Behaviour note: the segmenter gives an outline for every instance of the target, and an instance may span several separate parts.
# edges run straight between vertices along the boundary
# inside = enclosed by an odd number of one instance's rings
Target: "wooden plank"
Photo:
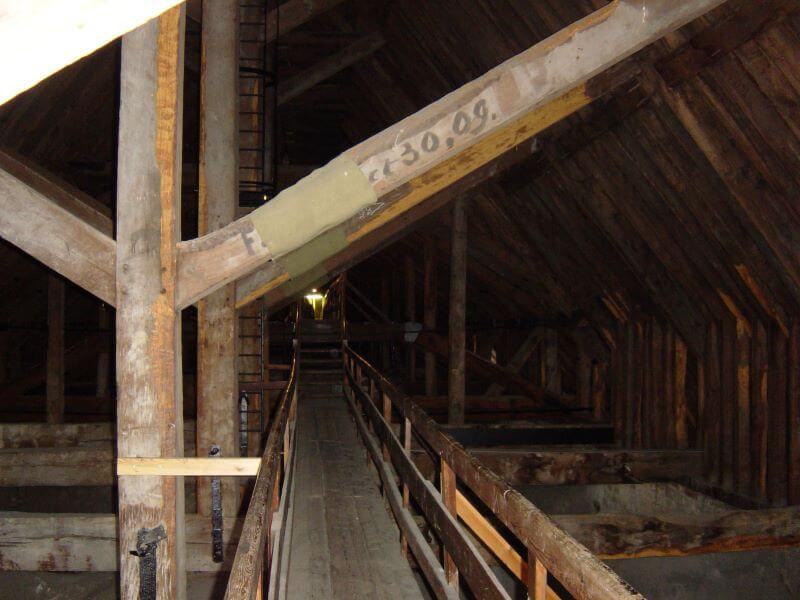
[[[0,23],[0,67],[4,75],[0,88],[0,105],[48,76],[163,12],[177,4],[176,0],[148,0],[132,3],[122,0],[94,0],[75,7],[66,7],[56,0],[43,0],[24,9],[6,13]],[[59,47],[59,52],[40,52],[42,40],[48,40]]]
[[[646,450],[544,449],[540,451],[523,450],[471,449],[472,455],[511,485],[577,485],[664,481],[679,480],[685,477],[698,476],[703,473],[703,455],[702,451]]]
[[[287,103],[318,84],[335,75],[346,68],[379,50],[386,43],[381,33],[372,33],[364,36],[337,52],[324,58],[304,71],[281,82],[278,91],[277,102],[279,106]]]
[[[198,231],[201,235],[217,229],[233,221],[238,203],[238,82],[239,9],[237,0],[206,0],[203,4],[203,17],[201,42]],[[237,457],[239,421],[235,337],[236,333],[235,284],[228,284],[199,302],[197,309],[197,453],[199,457],[208,456],[213,446],[219,447],[219,457]],[[225,516],[236,516],[239,508],[239,482],[232,479],[221,480],[222,509]],[[211,515],[211,479],[203,478],[197,481],[197,513]]]
[[[49,176],[9,154],[0,153],[0,234],[5,239],[69,280],[113,306],[116,300],[115,277],[116,244],[110,236],[110,222],[101,218],[76,195]]]
[[[120,458],[116,460],[117,475],[143,475],[164,476],[196,476],[201,477],[224,476],[257,476],[260,467],[261,459],[257,457],[218,458],[214,457],[189,457],[187,458]],[[233,481],[237,486],[239,482]]]
[[[465,200],[461,197],[453,204],[453,221],[451,229],[450,278],[448,344],[448,422],[453,425],[463,424],[465,419],[465,395],[466,377],[465,364],[466,342],[466,288],[467,266],[467,220]]]
[[[114,484],[114,452],[110,446],[105,444],[101,447],[43,448],[21,448],[0,450],[3,467],[0,471],[0,486],[108,486]]]
[[[117,405],[118,457],[180,457],[183,453],[180,312],[175,308],[177,255],[176,244],[180,238],[181,140],[183,93],[183,60],[185,9],[181,5],[123,37],[122,46],[119,130],[117,212]],[[184,523],[184,492],[181,478],[120,476],[118,480],[120,544],[120,583],[122,600],[139,598],[139,559],[130,552],[136,548],[138,532],[143,528],[165,527],[167,538],[159,545],[158,593],[181,600],[186,597]]]
[[[699,554],[800,546],[800,509],[792,507],[780,509],[748,510],[706,514],[641,515],[600,513],[593,515],[554,515],[553,520],[603,560],[664,556],[685,556]]]
[[[517,579],[524,582],[528,580],[528,564],[511,545],[499,534],[495,528],[464,495],[457,492],[457,505],[458,515],[472,532]],[[558,600],[559,596],[548,586],[546,590],[546,599],[551,600]]]
[[[457,503],[456,499],[457,489],[457,483],[455,475],[446,462],[442,461],[440,465],[440,491],[442,502],[446,509],[453,515],[457,515]],[[443,560],[446,579],[451,587],[458,589],[459,577],[457,565],[445,547],[443,554]]]
[[[106,422],[98,423],[72,423],[55,425],[43,423],[0,423],[0,449],[19,448],[88,446],[102,444],[110,444],[114,439],[115,435],[113,423]]]
[[[60,514],[0,512],[0,544],[3,548],[3,558],[0,562],[0,570],[10,571],[83,572],[118,571],[118,561],[117,518],[112,514]],[[230,557],[222,563],[213,563],[211,548],[211,521],[206,517],[191,514],[186,517],[187,569],[192,572],[215,572],[230,569]],[[241,527],[241,519],[225,518],[223,525],[224,556],[232,557],[238,541],[238,533]]]
[[[64,422],[65,400],[65,350],[64,346],[65,328],[65,281],[57,275],[49,274],[48,278],[47,297],[47,330],[48,334],[46,359],[47,363],[46,374],[46,415],[48,423],[60,423]]]
[[[628,0],[608,5],[395,125],[347,151],[344,156],[356,163],[369,182],[379,201],[379,209],[368,214],[341,217],[351,227],[337,230],[345,234],[345,244],[350,244],[394,219],[528,137],[525,126],[503,144],[483,147],[474,164],[461,160],[446,178],[419,180],[420,187],[413,189],[406,185],[492,136],[519,126],[516,121],[554,100],[658,38],[720,4],[723,0],[691,0],[677,4],[663,0],[646,0],[644,5]],[[271,275],[272,281],[288,276],[281,257],[310,240],[297,238],[276,257],[256,230],[252,215],[238,220],[219,232],[180,244],[181,264],[181,295],[179,306],[186,306],[228,282],[248,274],[271,259],[279,269]],[[314,199],[303,197],[294,212],[299,216],[314,210]],[[322,251],[316,262],[322,262],[335,252],[331,249]],[[580,90],[572,100],[585,105],[586,95]],[[338,223],[331,223],[326,229],[340,227]],[[267,205],[259,210],[267,212],[273,210]],[[547,73],[559,73],[558,77],[548,77]],[[649,18],[641,19],[643,9]]]

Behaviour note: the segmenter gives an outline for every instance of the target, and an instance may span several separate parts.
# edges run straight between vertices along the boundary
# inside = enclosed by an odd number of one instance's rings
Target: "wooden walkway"
[[[286,595],[290,599],[382,599],[418,599],[424,597],[407,561],[402,555],[397,528],[388,513],[380,493],[377,475],[368,461],[342,394],[326,397],[301,391],[298,403],[296,449],[291,521]]]

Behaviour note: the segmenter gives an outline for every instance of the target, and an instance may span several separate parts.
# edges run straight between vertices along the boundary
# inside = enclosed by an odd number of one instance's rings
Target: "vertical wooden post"
[[[411,422],[407,415],[404,415],[403,424],[403,442],[404,452],[410,459],[412,448],[412,433]],[[402,487],[402,499],[404,509],[408,510],[410,502],[410,496],[407,482],[404,481]],[[401,539],[403,555],[407,557],[408,551],[408,543],[404,535]]]
[[[606,363],[597,361],[592,365],[591,376],[592,403],[593,411],[593,418],[599,422],[607,417],[606,386]]]
[[[592,402],[592,384],[593,368],[591,359],[583,349],[578,348],[577,373],[577,406],[587,408]]]
[[[434,331],[436,327],[437,302],[436,269],[435,243],[433,237],[429,235],[425,239],[424,247],[423,270],[423,328],[428,331]],[[425,352],[425,394],[432,396],[437,394],[436,361],[435,354],[431,352]]]
[[[790,504],[800,504],[800,320],[796,319],[792,324],[788,345],[787,381],[788,419],[787,427],[789,432],[788,441],[788,500]]]
[[[547,571],[545,567],[536,557],[533,551],[529,548],[528,553],[527,576],[528,598],[531,600],[546,600],[547,596]]]
[[[181,4],[122,37],[117,206],[117,428],[118,457],[175,457],[183,454],[183,430],[180,331],[180,313],[176,308],[177,243],[180,239],[181,141],[185,7]],[[163,526],[167,536],[158,545],[157,598],[186,598],[183,477],[120,476],[118,481],[121,599],[139,599],[139,559],[130,552],[136,548],[138,531]]]
[[[382,395],[382,416],[391,430],[392,416],[392,407],[391,400],[388,394],[384,393]],[[387,462],[391,460],[387,444],[386,443],[382,443],[383,460]]]
[[[391,281],[388,272],[384,272],[381,279],[381,303],[380,308],[384,315],[391,315]],[[382,367],[385,372],[389,370],[390,366],[390,346],[391,342],[385,340],[381,345],[381,361]]]
[[[457,490],[455,473],[443,458],[440,465],[440,488],[443,504],[455,518],[457,514],[456,497],[456,490]],[[450,585],[457,589],[459,581],[457,568],[455,563],[450,555],[447,551],[443,551],[445,576]]]
[[[108,398],[110,390],[109,382],[110,374],[110,353],[111,341],[109,332],[110,318],[110,308],[104,303],[100,305],[98,312],[98,330],[105,336],[102,342],[102,347],[98,355],[96,382],[96,396],[99,398]]]
[[[405,301],[405,320],[408,322],[416,322],[416,289],[415,282],[416,276],[413,258],[409,253],[404,256]],[[416,378],[416,355],[415,348],[413,343],[406,342],[406,366],[406,385],[407,393],[412,393],[411,390]]]
[[[452,230],[449,323],[448,423],[453,424],[463,424],[465,419],[465,369],[466,331],[466,276],[467,254],[467,219],[464,198],[459,198],[454,202]]]
[[[64,423],[65,401],[64,335],[65,323],[65,281],[59,276],[51,273],[48,277],[48,308],[47,317],[48,339],[46,358],[46,414],[48,423]]]
[[[238,187],[238,0],[204,0],[203,8],[200,85],[199,187],[198,232],[202,235],[223,227],[235,219]],[[236,356],[236,333],[235,284],[229,284],[198,302],[197,413],[197,456],[207,456],[212,446],[218,445],[224,458],[237,456],[238,410]],[[223,515],[234,516],[238,513],[238,483],[235,477],[221,478]],[[211,478],[201,477],[197,483],[197,510],[200,515],[211,515]]]
[[[558,360],[558,332],[554,329],[547,329],[544,340],[545,358],[544,356],[545,384],[547,390],[554,394],[560,395],[562,390],[561,385],[561,378]]]

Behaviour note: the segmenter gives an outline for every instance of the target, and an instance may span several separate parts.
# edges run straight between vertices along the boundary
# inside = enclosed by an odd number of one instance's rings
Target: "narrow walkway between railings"
[[[300,374],[296,437],[297,442],[287,530],[286,571],[281,578],[286,584],[277,597],[312,599],[415,599],[424,597],[407,561],[402,553],[398,530],[386,508],[380,492],[379,479],[373,466],[369,463],[341,390],[341,358],[332,358],[334,350],[317,349],[302,350],[304,367]]]

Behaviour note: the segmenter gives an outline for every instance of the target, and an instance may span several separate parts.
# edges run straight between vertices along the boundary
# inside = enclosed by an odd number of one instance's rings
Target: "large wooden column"
[[[220,228],[234,220],[237,203],[238,183],[238,0],[204,0],[203,5],[201,63],[199,165],[199,234],[203,235]],[[238,426],[236,348],[235,284],[227,284],[198,303],[197,444],[197,456],[208,456],[213,445],[219,446],[222,457],[238,456],[237,438]],[[235,477],[221,478],[223,515],[234,516],[238,513],[238,482]],[[199,515],[211,515],[211,478],[197,478],[197,506]]]
[[[183,436],[180,328],[180,313],[176,308],[177,243],[180,239],[181,137],[183,87],[184,6],[174,8],[123,37],[121,64],[117,209],[117,375],[118,393],[117,424],[119,457],[175,457],[183,454]],[[122,476],[118,477],[121,599],[139,599],[139,558],[131,554],[137,544],[137,532],[163,526],[167,538],[159,542],[157,557],[157,587],[159,599],[186,598],[183,478],[148,476]]]
[[[467,222],[464,198],[459,198],[454,202],[453,211],[451,248],[450,301],[449,312],[449,338],[448,423],[453,424],[463,424],[465,416],[465,361],[466,339],[466,278]]]
[[[423,269],[423,329],[427,331],[434,331],[436,327],[437,299],[436,270],[435,241],[430,235],[425,238],[424,248]],[[433,396],[437,394],[436,363],[435,353],[425,351],[425,395]]]
[[[48,309],[47,316],[48,340],[46,358],[46,411],[48,423],[63,423],[65,408],[65,367],[64,363],[65,293],[65,281],[59,276],[51,273],[48,277]]]

